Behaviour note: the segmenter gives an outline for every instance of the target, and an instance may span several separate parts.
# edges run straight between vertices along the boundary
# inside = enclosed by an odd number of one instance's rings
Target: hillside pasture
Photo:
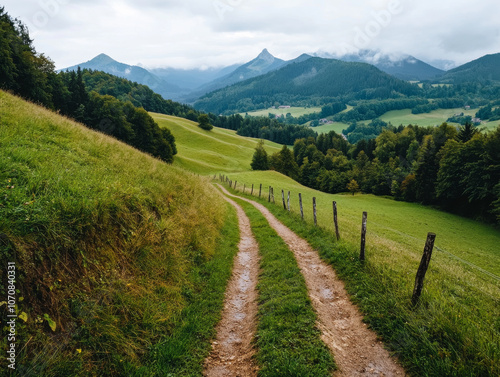
[[[252,112],[242,113],[240,115],[244,116],[247,114],[250,116],[263,116],[267,117],[270,113],[276,115],[280,115],[285,116],[289,113],[294,117],[298,117],[309,114],[314,113],[318,113],[322,111],[321,107],[292,107],[290,108],[271,108],[253,111]]]
[[[152,115],[156,122],[162,127],[169,127],[176,140],[178,155],[175,157],[174,166],[181,167],[198,174],[214,174],[218,172],[229,172],[249,170],[252,157],[259,139],[248,138],[244,138],[237,135],[235,131],[218,128],[208,131],[203,130],[197,126],[197,123],[181,118],[153,113]],[[277,152],[281,149],[281,145],[265,140],[264,145],[268,155]]]
[[[467,116],[468,115],[474,117],[478,109],[466,110],[462,108],[457,108],[455,109],[438,109],[429,113],[417,114],[412,114],[410,109],[390,111],[381,116],[380,119],[397,127],[401,124],[405,126],[410,124],[422,126],[436,126],[441,124],[454,115],[462,113]],[[365,123],[369,123],[369,121],[364,121]]]
[[[275,171],[249,171],[249,156],[235,155],[231,160],[232,174],[226,165],[214,162],[208,171],[196,170],[202,174],[214,174],[214,169],[237,183],[237,190],[241,193],[245,185],[247,196],[253,183],[255,198],[262,183],[262,201],[266,203],[270,186],[274,187],[276,204],[266,204],[273,212],[294,226],[299,213],[298,193],[302,193],[306,224],[313,224],[312,198],[316,196],[318,205],[318,226],[327,233],[332,244],[324,255],[342,275],[348,286],[352,299],[360,305],[366,315],[366,319],[403,359],[408,370],[414,374],[434,376],[497,375],[500,356],[499,298],[500,294],[500,231],[494,227],[418,204],[401,202],[371,195],[351,194],[332,195],[309,189]],[[418,267],[428,231],[438,234],[419,309],[412,310],[410,303],[416,271]],[[351,270],[357,265],[356,254],[359,250],[362,211],[368,211],[367,266],[362,274],[375,285],[369,287],[357,280],[360,275]],[[332,205],[333,200],[338,203],[341,243],[334,244]],[[291,215],[284,211],[281,201],[281,189],[286,194],[291,191]],[[178,137],[179,159],[184,159],[183,152],[194,139]],[[312,243],[319,242],[315,231],[307,230],[303,235]],[[215,149],[214,137],[204,139],[204,148]],[[234,142],[246,144],[247,140],[234,135]],[[337,252],[345,258],[340,261],[334,256]]]

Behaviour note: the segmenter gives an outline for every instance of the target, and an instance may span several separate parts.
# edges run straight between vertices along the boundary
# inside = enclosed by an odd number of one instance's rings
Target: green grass
[[[211,341],[215,336],[215,327],[220,320],[225,290],[232,269],[234,256],[238,250],[239,236],[238,228],[234,224],[239,223],[235,212],[232,206],[228,213],[225,226],[222,230],[218,243],[214,258],[199,268],[193,269],[190,279],[194,283],[192,287],[184,293],[190,302],[176,319],[173,325],[174,329],[168,337],[154,346],[148,357],[147,365],[151,367],[153,376],[202,376],[203,363],[211,348]],[[136,374],[141,377],[145,374]]]
[[[350,124],[335,122],[331,124],[328,124],[322,125],[312,128],[312,129],[319,134],[323,133],[327,133],[331,131],[335,131],[337,134],[341,134],[343,130],[348,128]]]
[[[373,231],[369,214],[368,227],[369,228],[367,262],[359,263],[359,244],[345,239],[339,243],[333,241],[333,233],[324,222],[324,216],[320,217],[320,227],[314,227],[310,221],[302,221],[297,212],[290,214],[282,208],[281,199],[274,205],[261,198],[260,202],[267,206],[280,220],[308,241],[319,251],[322,258],[333,266],[345,282],[352,299],[366,315],[365,320],[383,339],[386,344],[396,353],[408,372],[415,376],[497,376],[500,372],[500,346],[499,295],[498,280],[488,279],[469,266],[458,263],[435,250],[426,278],[424,292],[416,309],[411,306],[411,296],[415,275],[423,248],[423,241],[417,250],[405,249],[399,259],[391,255],[398,251],[380,242],[379,236]],[[493,260],[490,265],[499,265]]]
[[[259,139],[243,138],[237,135],[235,131],[228,130],[219,128],[215,128],[211,131],[205,131],[198,127],[196,123],[185,119],[159,114],[152,114],[155,120],[160,126],[167,127],[171,130],[176,140],[178,155],[175,157],[174,166],[182,167],[196,173],[203,174],[214,174],[218,172],[230,172],[250,169],[251,160]],[[281,145],[265,140],[265,148],[269,155],[279,151],[281,149]]]
[[[274,376],[293,377],[311,377],[330,376],[335,365],[327,347],[320,339],[320,332],[316,327],[316,314],[312,308],[305,282],[293,254],[285,243],[275,232],[261,213],[250,204],[240,200],[236,200],[244,209],[250,219],[253,232],[259,245],[259,251],[261,256],[259,281],[258,285],[259,297],[258,327],[256,337],[257,353],[256,357],[259,365],[259,376],[266,377]]]
[[[219,172],[238,182],[238,191],[246,185],[246,192],[254,183],[257,196],[259,184],[263,183],[263,194],[267,199],[268,188],[271,184],[275,189],[277,204],[272,206],[274,212],[279,211],[281,206],[281,189],[292,192],[291,199],[292,212],[296,215],[299,211],[298,192],[303,193],[306,221],[312,224],[312,196],[318,199],[318,224],[333,236],[332,200],[338,201],[340,232],[351,262],[355,260],[359,245],[362,211],[368,211],[367,257],[371,268],[366,270],[364,275],[369,283],[353,282],[349,289],[353,299],[363,296],[365,301],[372,304],[361,307],[365,313],[373,318],[373,326],[403,357],[406,367],[415,375],[438,375],[442,371],[447,370],[441,375],[495,375],[495,365],[500,364],[499,350],[500,314],[499,296],[500,233],[497,228],[421,205],[401,202],[371,195],[331,195],[309,189],[274,171],[254,172],[245,167],[245,156],[235,156],[232,167],[241,166],[241,170],[229,174],[223,165],[219,166]],[[412,318],[412,312],[408,307],[416,273],[428,232],[437,233],[436,245],[427,277],[418,318],[407,328],[401,318]],[[379,301],[388,307],[373,315],[370,307]],[[392,296],[398,301],[396,318],[391,315]],[[400,339],[391,338],[390,334],[392,330]],[[470,349],[474,349],[478,356],[470,355]],[[408,346],[405,342],[407,338],[411,340]],[[421,347],[423,353],[416,352]],[[342,268],[334,264],[335,269]]]
[[[286,109],[281,109],[277,108],[275,109],[271,108],[254,111],[246,113],[241,113],[242,116],[245,116],[247,114],[251,116],[263,116],[267,117],[271,113],[277,115],[281,115],[285,116],[289,113],[294,117],[298,117],[309,114],[314,113],[318,113],[322,111],[321,107],[293,107]]]
[[[438,109],[429,113],[417,114],[412,114],[410,109],[398,110],[387,112],[379,118],[385,122],[389,122],[396,127],[402,124],[405,126],[410,124],[422,126],[435,126],[447,121],[447,119],[456,114],[464,113],[464,115],[469,115],[474,117],[478,109],[466,110],[462,108],[457,108],[455,109]],[[369,123],[369,120],[364,122]]]
[[[0,262],[3,267],[10,261],[15,261],[18,272],[18,311],[27,313],[27,321],[18,320],[16,343],[18,347],[17,368],[20,375],[56,376],[147,375],[150,365],[145,364],[154,345],[174,331],[183,312],[192,302],[191,293],[196,291],[199,280],[196,271],[208,268],[206,263],[217,263],[216,246],[227,215],[227,207],[208,180],[164,163],[113,139],[90,130],[74,122],[0,91],[0,230],[13,246],[0,245]],[[7,337],[1,336],[0,352],[6,353]],[[56,323],[55,331],[50,330],[48,317]],[[0,285],[1,295],[5,297],[5,280]],[[220,302],[222,292],[217,293]]]

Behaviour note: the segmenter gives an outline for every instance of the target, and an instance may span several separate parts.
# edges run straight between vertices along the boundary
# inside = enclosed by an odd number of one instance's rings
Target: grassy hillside
[[[246,156],[235,156],[231,163],[234,170],[238,165],[244,168],[227,175],[238,184],[238,190],[255,185],[263,184],[263,196],[267,198],[268,186],[274,186],[277,202],[269,208],[320,248],[325,247],[324,257],[332,263],[346,281],[354,301],[358,302],[367,315],[366,320],[402,358],[405,365],[413,375],[449,376],[497,375],[500,358],[500,301],[500,248],[500,230],[481,223],[419,205],[368,195],[330,195],[311,190],[276,172],[253,172],[246,168]],[[435,232],[437,236],[435,249],[427,276],[421,307],[412,310],[410,302],[415,276],[428,232]],[[318,225],[327,232],[327,241],[309,228],[304,230],[295,219],[299,212],[298,192],[303,196],[307,223],[312,224],[312,196],[318,200]],[[367,262],[364,268],[356,262],[360,236],[362,211],[368,211]],[[338,203],[341,238],[341,244],[333,244],[332,200]],[[291,199],[292,217],[281,209],[281,189],[292,192]],[[183,159],[182,144],[188,151],[190,141],[178,139],[180,150],[179,157]],[[209,149],[213,139],[204,139],[203,147]],[[225,165],[219,165],[219,172],[228,173]],[[211,165],[210,175],[217,166]]]
[[[178,168],[167,165],[124,144],[43,109],[0,91],[0,261],[3,277],[0,288],[2,301],[7,298],[5,273],[9,262],[16,264],[16,300],[19,318],[16,326],[17,368],[20,375],[53,376],[152,375],[152,369],[157,363],[151,349],[173,337],[180,324],[201,323],[199,318],[182,314],[193,305],[198,305],[197,316],[203,315],[204,333],[190,332],[190,336],[182,335],[182,348],[191,342],[194,346],[183,353],[194,359],[199,368],[221,308],[225,282],[230,274],[232,255],[236,251],[237,233],[231,231],[235,220],[220,197],[206,180]],[[6,336],[1,337],[0,350],[5,356],[8,345]],[[162,348],[163,356],[180,350]],[[8,305],[1,303],[2,322]],[[222,245],[219,240],[222,229],[226,234]],[[2,371],[7,369],[2,360]]]
[[[206,131],[197,126],[197,123],[185,119],[159,114],[152,114],[155,120],[160,126],[164,126],[170,128],[175,137],[178,148],[178,156],[175,160],[174,165],[185,168],[193,172],[200,174],[214,174],[220,172],[230,172],[250,170],[250,163],[258,141],[257,139],[245,138],[239,136],[233,131],[219,128],[215,128],[211,131]],[[265,140],[265,147],[269,155],[270,154],[277,152],[281,149],[281,145]]]

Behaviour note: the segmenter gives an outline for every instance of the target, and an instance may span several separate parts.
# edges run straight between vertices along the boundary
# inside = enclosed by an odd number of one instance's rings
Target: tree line
[[[391,196],[398,200],[434,205],[455,213],[488,221],[500,223],[500,126],[495,131],[486,133],[479,131],[468,123],[458,129],[444,123],[438,127],[428,127],[410,126],[383,130],[376,139],[360,141],[356,144],[351,144],[335,132],[296,140],[292,149],[285,146],[277,153],[268,157],[261,144],[257,146],[252,162],[252,169],[257,170],[274,169],[309,187],[330,193],[340,193],[349,191]]]
[[[56,73],[54,63],[45,55],[37,53],[33,45],[26,27],[18,20],[12,19],[1,6],[0,11],[0,88],[11,92],[81,122],[87,126],[115,137],[141,150],[170,163],[177,152],[174,137],[168,129],[159,127],[150,115],[141,107],[136,107],[128,98],[120,100],[110,95],[101,95],[94,91],[88,92],[83,79],[83,73],[79,68],[77,72]]]

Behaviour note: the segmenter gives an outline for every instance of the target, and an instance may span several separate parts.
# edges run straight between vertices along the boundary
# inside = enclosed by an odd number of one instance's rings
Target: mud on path
[[[338,377],[375,376],[405,376],[404,369],[396,363],[389,353],[377,339],[376,334],[367,327],[362,321],[362,316],[357,308],[349,299],[343,283],[336,275],[332,267],[321,260],[318,255],[307,242],[299,237],[274,217],[267,208],[260,204],[247,199],[238,197],[256,207],[266,218],[271,226],[291,249],[295,256],[306,283],[313,306],[318,316],[318,327],[322,334],[322,339],[333,354],[339,370],[333,374]],[[232,195],[221,187],[226,195],[237,197]]]
[[[257,375],[257,367],[253,357],[255,352],[252,346],[252,340],[256,331],[257,299],[258,295],[256,289],[259,271],[259,253],[258,245],[252,233],[249,220],[242,208],[233,201],[225,197],[225,199],[235,207],[237,211],[240,233],[239,251],[234,262],[232,275],[225,293],[224,307],[221,320],[217,327],[217,338],[212,344],[212,350],[204,365],[204,375],[210,377],[238,377],[251,377]]]

